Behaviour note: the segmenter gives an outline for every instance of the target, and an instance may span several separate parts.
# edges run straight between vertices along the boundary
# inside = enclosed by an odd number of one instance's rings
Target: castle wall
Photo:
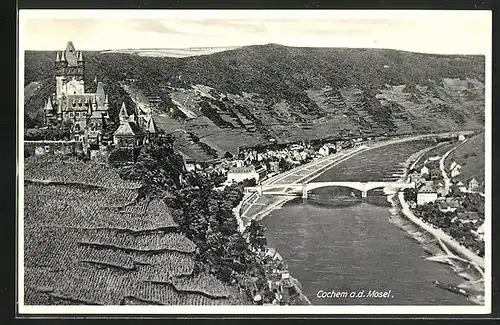
[[[43,140],[41,141],[24,141],[24,148],[25,156],[35,155],[52,154],[60,155],[79,154],[83,154],[84,152],[83,143],[74,141],[53,141]]]

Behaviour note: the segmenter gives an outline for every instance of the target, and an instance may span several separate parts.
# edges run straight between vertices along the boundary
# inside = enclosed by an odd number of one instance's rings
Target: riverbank
[[[452,268],[454,272],[467,281],[457,286],[470,292],[469,300],[478,304],[484,304],[484,259],[469,250],[443,231],[426,223],[415,215],[404,198],[404,193],[400,191],[395,199],[396,193],[389,194],[387,198],[393,207],[391,213],[393,217],[393,222],[397,224],[411,236],[421,244],[431,256],[425,259],[446,264]],[[414,167],[425,153],[439,146],[427,148],[416,153],[408,158],[405,162],[406,168],[405,173],[399,180],[409,182],[408,171]],[[394,220],[396,216],[402,216],[411,222],[418,229],[413,229],[407,225],[398,222]],[[473,269],[468,268],[472,265]],[[433,244],[431,248],[429,244]]]
[[[267,197],[263,196],[259,197],[255,195],[247,194],[247,200],[245,200],[246,205],[244,210],[246,213],[241,216],[241,223],[249,223],[252,219],[260,220],[274,211],[280,209],[288,202],[296,198],[296,196],[269,196]],[[397,171],[399,167],[396,166],[403,165],[403,163],[399,164],[395,164],[395,168],[388,165],[384,164],[381,170],[387,170],[389,176],[394,176],[401,177],[401,174],[405,171],[408,166],[408,163],[416,159],[432,148],[426,148],[415,153],[411,154],[411,152],[406,149],[406,153],[402,156],[401,154],[397,155],[397,162],[402,161],[406,159],[410,154],[411,156],[408,161],[401,170],[401,173]],[[288,184],[296,182],[304,183],[321,175],[323,173],[318,173],[311,177],[307,177],[309,175],[312,175],[311,171],[314,171],[314,168],[309,168],[308,171],[309,174],[306,176],[304,172],[296,173],[290,173],[291,177],[283,177],[280,175],[278,176],[282,177],[281,183],[285,184],[288,183]],[[360,151],[368,151],[371,149],[382,147],[392,144],[391,142],[384,142],[375,144],[371,147]],[[384,177],[379,175],[373,174],[373,172],[368,165],[366,170],[369,175],[375,175],[370,177]],[[343,156],[338,163],[346,161],[353,156]],[[327,169],[329,170],[337,164],[331,159],[331,163]],[[391,152],[391,149],[388,148],[385,153],[385,157],[390,157],[387,152]],[[363,179],[370,179],[365,177],[366,173],[363,174],[363,170],[360,170]],[[273,243],[273,246],[278,245],[280,250],[285,249],[277,243]],[[364,161],[360,157],[359,159],[355,159],[359,165],[359,161]],[[300,247],[303,243],[307,243],[311,241],[297,243]],[[309,263],[304,266],[307,269],[311,264]],[[384,159],[390,164],[391,159]],[[302,237],[307,237],[307,234],[302,234],[301,238]],[[346,167],[342,167],[341,172],[341,174]],[[307,292],[308,295],[314,294],[316,293]],[[433,263],[429,263],[422,262],[428,265]],[[361,163],[363,164],[359,166],[364,166],[366,163]],[[300,275],[299,278],[303,277],[305,275]],[[424,148],[421,144],[419,148]],[[250,210],[250,206],[255,207]],[[290,233],[290,229],[287,229],[288,233]],[[421,255],[416,255],[417,259]],[[447,282],[444,278],[442,282]],[[310,288],[310,283],[308,283],[308,288]],[[401,142],[405,142],[407,141],[398,140]],[[280,222],[286,222],[284,219]],[[285,205],[284,209],[288,209]],[[425,270],[427,270],[424,265],[423,265]],[[296,255],[298,253],[291,253]],[[369,153],[368,156],[372,156]],[[333,177],[337,177],[334,174]],[[310,223],[313,220],[309,220]],[[385,192],[389,195],[390,193]],[[302,209],[300,207],[299,211]],[[440,268],[443,270],[445,268]],[[298,203],[301,207],[300,203]],[[412,147],[413,145],[409,146]],[[297,270],[294,271],[297,272]]]

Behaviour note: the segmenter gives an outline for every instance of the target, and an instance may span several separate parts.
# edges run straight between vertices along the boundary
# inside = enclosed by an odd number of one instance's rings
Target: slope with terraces
[[[193,256],[197,246],[182,234],[164,202],[141,193],[141,183],[122,180],[114,169],[94,163],[81,161],[70,158],[33,156],[26,159],[24,183],[24,299],[25,305],[180,305],[247,304],[246,297],[236,288],[226,284],[211,275],[195,271]]]

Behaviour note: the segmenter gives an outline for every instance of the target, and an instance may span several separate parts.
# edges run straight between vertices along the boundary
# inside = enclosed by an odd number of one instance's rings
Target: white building
[[[422,176],[426,174],[428,175],[429,173],[429,169],[424,165],[421,170],[420,173],[421,177]]]
[[[459,181],[460,182],[456,183],[457,186],[461,192],[465,192],[467,191],[467,187],[465,186],[463,182]]]
[[[459,175],[460,173],[461,166],[458,164],[456,164],[451,170],[451,177],[453,178]]]
[[[461,133],[458,137],[459,142],[460,141],[464,141],[465,140],[465,136],[462,134]]]
[[[424,205],[428,203],[432,203],[436,201],[438,194],[432,182],[426,182],[418,189],[417,196],[417,205]]]
[[[248,166],[244,167],[236,167],[232,168],[228,171],[227,178],[227,182],[230,183],[236,183],[241,182],[247,179],[255,179],[256,182],[260,181],[259,180],[259,175],[255,169],[254,166]]]
[[[329,155],[329,148],[325,145],[321,147],[318,152],[320,155],[325,156]]]

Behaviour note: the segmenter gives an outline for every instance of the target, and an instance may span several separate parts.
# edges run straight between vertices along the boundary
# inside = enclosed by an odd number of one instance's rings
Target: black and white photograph
[[[19,10],[18,94],[18,307],[21,314],[489,314],[491,309],[491,11],[303,10]]]

